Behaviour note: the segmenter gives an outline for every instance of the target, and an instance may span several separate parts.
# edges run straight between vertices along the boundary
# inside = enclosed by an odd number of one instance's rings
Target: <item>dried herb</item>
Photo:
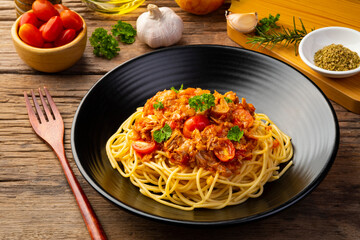
[[[315,65],[319,67],[327,70],[336,71],[344,71],[354,69],[360,66],[360,59],[357,53],[352,51],[340,44],[331,44],[317,51],[314,56],[314,61]]]

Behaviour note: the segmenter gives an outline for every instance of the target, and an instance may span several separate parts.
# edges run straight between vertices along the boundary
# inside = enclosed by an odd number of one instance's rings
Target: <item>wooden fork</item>
[[[64,124],[61,116],[57,108],[46,87],[44,89],[47,101],[46,102],[42,91],[39,87],[39,94],[41,102],[45,115],[37,101],[34,93],[31,89],[31,94],[35,109],[35,112],[29,100],[27,93],[24,91],[24,96],[29,117],[30,122],[36,134],[51,146],[59,159],[68,182],[72,190],[82,214],[84,220],[92,239],[106,239],[106,236],[89,202],[74,174],[66,158],[63,141],[64,135]]]

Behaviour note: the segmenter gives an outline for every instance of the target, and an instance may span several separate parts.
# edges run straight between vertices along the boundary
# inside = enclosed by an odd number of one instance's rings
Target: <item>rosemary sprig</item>
[[[307,32],[303,23],[301,19],[299,17],[299,19],[301,23],[301,29],[296,29],[295,17],[293,17],[293,19],[294,29],[285,28],[281,25],[281,31],[279,32],[272,29],[269,31],[265,32],[261,31],[258,27],[256,31],[258,35],[248,37],[248,43],[255,45],[258,44],[259,46],[263,45],[265,47],[270,46],[271,48],[275,46],[277,44],[284,42],[284,45],[287,46],[290,44],[294,44],[295,48],[295,55],[299,54],[298,53],[298,45],[302,39],[302,38],[306,36]]]

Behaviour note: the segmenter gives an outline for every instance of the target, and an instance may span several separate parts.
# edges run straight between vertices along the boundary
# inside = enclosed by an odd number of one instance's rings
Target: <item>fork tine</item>
[[[42,111],[37,101],[34,93],[32,89],[31,92],[31,93],[34,105],[40,120],[40,123],[42,123],[46,121],[46,120]]]
[[[37,118],[37,117],[35,113],[28,97],[27,93],[24,90],[24,95],[26,106],[28,113],[31,124],[33,124],[33,120],[35,119],[38,123]]]
[[[38,89],[40,98],[42,103],[42,105],[46,114],[48,120],[50,120],[52,117],[53,119],[53,117],[48,107],[48,105],[45,100],[42,92],[40,88]]]
[[[52,111],[54,115],[55,119],[60,119],[58,120],[62,119],[60,112],[59,112],[57,107],[50,94],[46,87],[44,87],[44,90],[49,104]]]

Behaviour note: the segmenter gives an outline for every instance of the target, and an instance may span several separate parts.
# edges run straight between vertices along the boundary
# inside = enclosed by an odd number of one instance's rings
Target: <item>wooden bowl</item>
[[[49,48],[39,48],[31,46],[27,44],[21,40],[18,34],[20,17],[16,20],[12,27],[11,32],[12,39],[16,50],[21,59],[27,64],[34,69],[43,72],[51,73],[58,72],[62,71],[74,65],[82,56],[86,46],[87,38],[87,27],[85,22],[83,18],[78,14],[84,22],[82,30],[73,41],[65,45],[59,47]]]

